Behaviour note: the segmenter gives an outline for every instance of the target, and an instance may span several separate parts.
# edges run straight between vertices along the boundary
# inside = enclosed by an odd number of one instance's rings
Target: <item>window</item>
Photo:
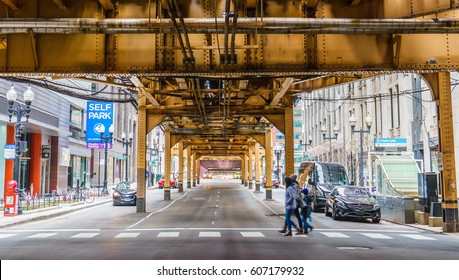
[[[70,111],[70,123],[71,125],[80,129],[82,129],[83,123],[83,110],[75,107],[73,106],[71,106]]]
[[[293,123],[295,128],[299,128],[302,127],[303,122],[300,120],[294,120]]]
[[[301,117],[302,115],[302,111],[300,110],[294,110],[293,112],[293,116],[296,117]]]

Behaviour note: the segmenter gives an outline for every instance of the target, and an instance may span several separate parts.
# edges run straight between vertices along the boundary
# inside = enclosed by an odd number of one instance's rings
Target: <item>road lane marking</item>
[[[185,193],[177,199],[172,201],[171,203],[164,207],[156,211],[151,213],[144,218],[133,224],[127,227],[127,229],[129,229],[135,226],[136,226],[152,216],[154,214],[159,213],[170,207],[172,205],[177,201],[181,199],[187,195],[189,193],[187,192]]]
[[[337,232],[322,232],[320,233],[328,237],[335,238],[350,238],[350,237],[344,234]]]
[[[115,236],[114,238],[135,238],[139,235],[141,234],[138,232],[124,232],[126,233],[121,233]]]
[[[0,234],[0,239],[11,237],[16,235],[18,234]]]
[[[393,238],[386,235],[375,233],[361,233],[362,235],[375,239],[393,239]]]
[[[426,236],[422,235],[410,234],[400,234],[403,236],[417,240],[436,240],[436,239]]]
[[[166,238],[175,237],[179,237],[179,234],[181,233],[177,232],[161,232],[156,236],[159,237],[168,237]]]
[[[56,235],[58,233],[39,233],[32,235],[25,238],[48,238],[48,237]]]
[[[92,238],[100,234],[98,233],[79,233],[70,237],[73,238]]]
[[[243,237],[265,237],[265,235],[263,233],[259,232],[240,232]]]
[[[199,237],[221,237],[221,233],[219,232],[200,232],[199,235]]]

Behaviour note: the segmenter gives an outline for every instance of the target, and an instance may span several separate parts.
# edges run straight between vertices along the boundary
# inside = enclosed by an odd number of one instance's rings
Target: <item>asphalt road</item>
[[[314,213],[313,218],[314,231],[308,235],[285,237],[277,231],[283,226],[283,189],[273,189],[273,201],[266,201],[264,192],[257,193],[240,185],[237,180],[202,180],[199,188],[187,189],[182,193],[173,188],[171,201],[163,201],[163,190],[147,190],[147,213],[135,213],[135,207],[127,206],[114,206],[110,203],[82,210],[66,215],[42,221],[32,222],[0,230],[0,259],[58,260],[94,260],[100,259],[111,260],[140,259],[161,260],[273,260],[277,259],[342,260],[384,260],[459,259],[459,237],[434,233],[383,221],[379,224],[374,224],[369,221],[342,220],[335,221],[321,213]]]

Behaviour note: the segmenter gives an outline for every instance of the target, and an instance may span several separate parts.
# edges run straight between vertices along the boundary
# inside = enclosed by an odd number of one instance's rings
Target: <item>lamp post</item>
[[[308,137],[308,141],[309,142],[305,143],[304,144],[302,139],[299,140],[300,146],[304,147],[303,152],[303,159],[305,158],[305,154],[307,151],[307,147],[310,146],[311,146],[312,142],[312,138],[311,136]],[[303,138],[302,136],[301,138]]]
[[[335,136],[333,138],[331,135],[331,123],[330,121],[328,126],[329,128],[329,137],[325,137],[327,128],[326,130],[325,124],[321,126],[321,130],[323,137],[324,140],[329,140],[330,146],[330,155],[331,161],[333,160],[332,147],[332,140],[333,140],[337,139],[339,131],[339,128],[335,125],[333,129],[334,133]]]
[[[274,152],[276,156],[277,162],[277,174],[279,182],[279,183],[283,182],[281,181],[280,166],[280,160],[282,152],[282,147],[277,143],[275,147],[274,148]]]
[[[155,142],[153,139],[153,147],[150,147],[150,143],[151,142],[147,141],[147,147],[146,147],[148,155],[149,155],[148,168],[148,173],[149,175],[147,179],[149,185],[153,185],[154,181],[154,173],[152,173],[153,171],[151,167],[152,163],[152,159],[153,153],[157,154],[154,147]]]
[[[122,146],[126,148],[125,153],[126,157],[125,176],[125,182],[128,182],[129,180],[129,166],[128,162],[129,154],[129,149],[128,151],[129,146],[132,146],[133,138],[133,132],[129,133],[129,139],[126,138],[126,135],[124,131],[122,134]]]
[[[355,130],[355,128],[357,121],[354,114],[353,114],[349,120],[349,122],[351,126],[352,134],[357,133],[361,134],[360,135],[360,145],[359,166],[359,186],[363,186],[363,134],[366,133],[370,134],[370,130],[372,123],[372,119],[369,115],[369,113],[367,113],[367,117],[365,118],[365,122],[367,126],[368,130]]]
[[[34,98],[34,93],[31,89],[31,86],[29,86],[23,95],[26,105],[25,109],[21,104],[18,104],[16,108],[13,108],[15,102],[17,97],[17,93],[12,85],[10,89],[6,94],[9,106],[8,110],[9,118],[9,123],[14,115],[16,116],[16,122],[14,126],[15,130],[15,147],[14,170],[14,179],[17,183],[19,187],[19,191],[21,192],[23,188],[22,187],[19,181],[20,159],[21,154],[26,150],[27,146],[27,141],[21,141],[22,134],[24,129],[22,122],[22,117],[25,116],[26,118],[26,122],[28,122],[29,116],[31,110],[30,107],[32,102]],[[22,214],[22,198],[21,194],[19,195],[18,210],[18,214]]]
[[[107,183],[107,179],[108,151],[108,144],[112,142],[114,130],[114,128],[113,123],[109,128],[109,134],[104,134],[105,132],[105,126],[103,125],[101,126],[99,131],[100,133],[101,142],[105,143],[104,144],[105,155],[104,168],[104,184],[102,192],[104,194],[108,194]]]

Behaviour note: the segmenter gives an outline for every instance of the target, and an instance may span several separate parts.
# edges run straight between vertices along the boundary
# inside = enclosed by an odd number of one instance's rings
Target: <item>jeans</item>
[[[287,228],[290,232],[292,228],[292,226],[296,227],[295,223],[291,220],[291,216],[294,210],[295,209],[286,209],[286,213],[285,215],[287,226]]]
[[[303,228],[302,223],[302,219],[300,215],[299,209],[297,208],[293,210],[293,212],[295,215],[295,216],[297,219],[299,226],[299,228]],[[284,229],[286,229],[288,225],[287,222],[287,220],[285,220],[284,227]],[[293,225],[296,229],[296,224],[292,221],[293,223]]]

